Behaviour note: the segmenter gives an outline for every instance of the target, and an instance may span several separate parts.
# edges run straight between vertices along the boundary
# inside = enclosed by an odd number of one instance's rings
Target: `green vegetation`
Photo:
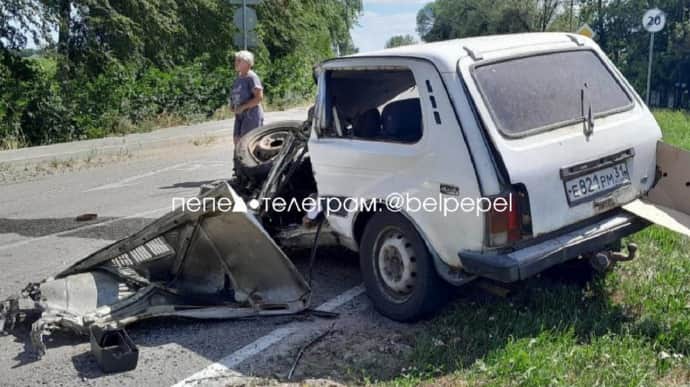
[[[682,111],[662,110],[657,110],[653,112],[656,119],[662,128],[664,141],[686,149],[690,149],[690,113]]]
[[[0,4],[0,149],[52,143],[146,130],[157,127],[210,118],[222,118],[228,114],[223,110],[234,75],[233,65],[234,7],[228,0],[127,0],[114,2],[105,0],[3,0]],[[361,0],[306,0],[302,1],[264,0],[257,6],[259,46],[253,49],[257,58],[256,70],[263,80],[268,104],[277,107],[300,103],[311,97],[313,92],[312,65],[339,52],[345,54],[354,50],[348,30],[362,9]],[[49,44],[43,49],[26,49],[30,40],[35,46]],[[52,42],[51,29],[59,32],[57,42]]]
[[[401,46],[410,45],[418,43],[416,39],[412,35],[406,34],[408,35],[397,35],[390,38],[385,44],[385,48],[392,48]]]
[[[407,363],[411,365],[399,378],[384,383],[398,385],[455,385],[470,384],[507,385],[689,385],[690,378],[690,239],[654,226],[630,237],[640,248],[637,260],[617,265],[612,274],[583,285],[563,277],[567,270],[562,270],[520,283],[506,299],[486,295],[471,286],[461,291],[462,295],[439,317],[428,323]],[[666,140],[690,150],[690,114],[663,110],[655,112]]]
[[[225,0],[5,0],[0,2],[0,149],[43,144],[126,133],[192,121],[225,117],[229,114],[223,108],[233,75],[232,62],[235,7]],[[486,0],[436,0],[422,7],[417,16],[417,27],[423,40],[432,41],[470,36],[531,31],[571,31],[586,22],[594,28],[598,42],[639,92],[645,89],[648,34],[638,26],[642,14],[650,2],[639,0],[602,1],[596,0],[515,0],[498,2]],[[265,0],[257,7],[258,21],[257,71],[266,85],[267,103],[278,108],[308,100],[313,94],[312,66],[324,58],[355,51],[349,33],[362,9],[362,0]],[[656,36],[656,63],[653,74],[656,99],[653,103],[687,109],[690,104],[690,10],[684,0],[661,0],[653,3],[668,14],[667,27]],[[412,43],[411,36],[396,36],[387,43],[389,47]],[[52,31],[58,34],[54,43]]]
[[[658,97],[651,100],[653,106],[665,106],[690,109],[690,11],[687,0],[660,0],[651,2],[640,0],[619,0],[613,1],[591,0],[520,0],[501,1],[482,0],[436,0],[423,7],[417,14],[417,29],[423,40],[427,42],[472,36],[525,32],[558,31],[573,31],[587,22],[596,33],[594,39],[641,94],[645,93],[646,87],[649,41],[649,33],[642,28],[642,17],[647,8],[658,7],[667,14],[666,27],[655,36],[655,63],[653,69],[653,95]]]

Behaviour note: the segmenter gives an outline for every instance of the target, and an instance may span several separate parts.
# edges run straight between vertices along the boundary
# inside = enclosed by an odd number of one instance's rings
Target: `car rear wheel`
[[[286,139],[293,133],[301,129],[303,124],[303,121],[283,121],[257,128],[244,135],[235,146],[234,165],[236,175],[256,181],[261,181],[265,179],[273,166],[273,163],[285,143]]]
[[[369,298],[380,313],[394,320],[401,321],[414,321],[432,314],[446,303],[449,285],[438,276],[431,256],[424,242],[410,222],[401,215],[392,213],[379,213],[372,217],[365,228],[360,247],[360,266]]]

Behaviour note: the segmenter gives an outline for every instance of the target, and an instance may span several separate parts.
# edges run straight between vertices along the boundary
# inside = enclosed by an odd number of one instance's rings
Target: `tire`
[[[375,308],[383,315],[396,321],[411,322],[430,316],[437,311],[448,301],[449,285],[438,275],[434,266],[433,259],[424,242],[411,223],[400,214],[390,213],[378,213],[373,216],[366,226],[360,245],[360,266],[367,293]]]
[[[243,177],[255,181],[262,181],[266,178],[272,167],[275,159],[283,145],[284,138],[288,135],[300,129],[303,125],[303,121],[284,121],[262,126],[251,131],[242,137],[235,147],[234,162],[235,174],[239,177]]]

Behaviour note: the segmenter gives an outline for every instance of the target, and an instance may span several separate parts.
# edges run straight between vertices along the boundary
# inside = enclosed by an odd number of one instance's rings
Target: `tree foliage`
[[[649,41],[649,33],[642,28],[642,16],[647,9],[652,8],[648,1],[639,0],[615,1],[601,3],[595,0],[583,1],[581,20],[593,26],[596,33],[595,39],[638,90],[644,92],[646,87]],[[690,87],[690,3],[682,0],[662,0],[654,2],[654,6],[663,10],[667,16],[666,27],[660,32],[655,34],[653,77],[653,87],[659,98],[654,103],[662,106],[681,107],[680,102],[685,100],[685,108],[689,108],[690,100],[687,91]]]
[[[405,35],[397,35],[390,38],[385,44],[385,48],[392,48],[402,46],[410,45],[418,43],[416,39],[411,35],[407,34]]]
[[[437,0],[423,7],[417,14],[417,29],[424,41],[431,41],[444,40],[458,37],[521,32],[530,32],[547,31],[557,15],[559,9],[563,9],[564,0],[507,0],[503,1],[481,0]]]
[[[234,74],[232,53],[239,48],[233,46],[233,38],[237,30],[233,23],[233,15],[237,7],[224,0],[1,0],[0,8],[0,147],[41,144],[128,132],[137,127],[152,125],[163,117],[174,117],[182,121],[210,116],[225,103]],[[256,70],[263,79],[269,103],[282,104],[301,100],[313,94],[312,68],[315,63],[338,53],[343,54],[355,52],[349,32],[362,9],[361,0],[263,0],[257,8],[260,45],[254,49],[257,59]],[[27,46],[42,46],[28,55]],[[56,42],[50,30],[58,31]]]
[[[571,31],[584,23],[591,25],[596,33],[595,40],[611,58],[638,91],[645,91],[647,64],[647,52],[649,48],[649,34],[642,27],[642,16],[648,8],[658,7],[667,13],[667,24],[663,31],[656,34],[655,59],[653,74],[655,95],[659,96],[653,103],[665,106],[689,108],[690,96],[686,93],[690,88],[690,3],[686,0],[657,0],[651,6],[648,0],[546,0],[507,0],[498,2],[487,0],[437,0],[424,6],[417,14],[417,29],[424,41],[434,41],[473,36],[507,33],[547,31]]]
[[[18,50],[24,48],[30,40],[36,45],[40,44],[43,39],[50,34],[50,25],[54,20],[51,15],[41,3],[33,0],[2,0],[0,3],[0,50]]]

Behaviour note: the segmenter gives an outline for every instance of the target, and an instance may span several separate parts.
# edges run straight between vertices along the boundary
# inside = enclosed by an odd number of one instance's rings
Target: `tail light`
[[[489,245],[494,247],[499,246],[504,246],[520,240],[522,236],[523,215],[521,209],[523,200],[518,192],[510,191],[511,192],[497,196],[491,198],[492,204],[490,209],[487,214]]]

